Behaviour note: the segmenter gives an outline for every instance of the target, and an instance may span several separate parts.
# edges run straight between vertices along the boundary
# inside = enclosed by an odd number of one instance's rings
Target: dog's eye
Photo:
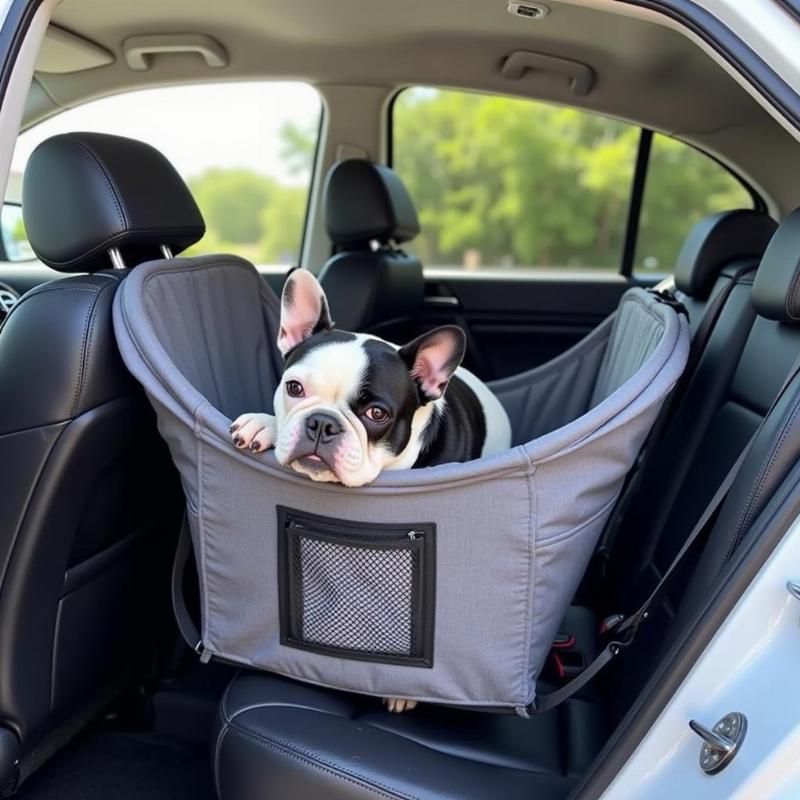
[[[365,411],[365,415],[374,422],[379,423],[385,423],[389,418],[389,413],[384,408],[377,406],[371,406]]]
[[[301,397],[304,395],[304,391],[303,387],[301,383],[295,380],[288,380],[285,385],[287,394],[291,397]]]

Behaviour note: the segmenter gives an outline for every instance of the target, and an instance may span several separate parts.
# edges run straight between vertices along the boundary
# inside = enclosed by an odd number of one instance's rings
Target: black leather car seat
[[[615,672],[614,694],[622,700],[622,709],[652,672],[652,665],[690,628],[737,557],[759,533],[759,519],[800,457],[800,297],[796,290],[800,268],[800,208],[784,219],[768,246],[755,277],[750,296],[757,315],[745,340],[728,345],[738,356],[736,367],[719,396],[715,399],[661,536],[647,548],[637,568],[631,571],[622,592],[627,610],[649,591],[675,555],[705,505],[753,435],[757,434],[692,569],[687,569],[670,588],[666,603],[653,612],[651,624],[642,628],[638,644]],[[771,407],[787,377],[791,377],[775,406]]]
[[[683,244],[675,264],[674,279],[676,294],[689,312],[690,323],[696,328],[709,304],[710,300],[723,290],[737,274],[744,274],[755,270],[777,227],[777,223],[765,212],[752,209],[739,209],[713,214],[701,220],[693,227]]]
[[[608,612],[631,599],[628,589],[636,582],[631,577],[651,568],[647,566],[658,548],[662,531],[683,531],[693,523],[692,510],[684,503],[675,503],[712,417],[723,400],[756,316],[751,299],[751,290],[759,263],[777,228],[777,223],[764,213],[752,210],[738,210],[714,215],[699,222],[687,238],[676,264],[675,279],[676,296],[688,310],[693,336],[707,323],[711,324],[700,352],[693,355],[680,403],[673,408],[668,423],[648,452],[634,489],[635,495],[607,556],[609,568],[603,593]],[[713,315],[713,320],[705,320],[706,314]]]
[[[0,518],[0,781],[8,778],[9,763],[21,754],[24,772],[60,745],[134,679],[151,656],[154,637],[167,613],[169,549],[179,527],[182,500],[176,476],[143,393],[127,373],[117,353],[111,318],[112,300],[126,270],[111,269],[111,248],[117,261],[159,256],[162,244],[179,251],[203,236],[204,224],[195,203],[171,166],[151,147],[115,137],[80,132],[47,139],[32,153],[24,176],[23,213],[31,246],[42,261],[61,271],[86,273],[46,283],[23,296],[0,329],[0,461],[3,465],[3,500]]]
[[[410,325],[422,309],[424,290],[422,267],[420,260],[397,247],[418,235],[420,229],[414,205],[401,179],[388,167],[353,158],[334,165],[327,176],[324,192],[327,231],[336,251],[324,266],[319,276],[338,328],[348,330],[375,333],[400,341],[409,338]]]
[[[676,501],[709,422],[727,390],[756,315],[750,295],[758,264],[778,225],[764,211],[736,210],[715,214],[698,222],[686,239],[677,260],[674,279],[676,296],[687,310],[693,338],[693,353],[682,388],[683,393],[655,441],[648,443],[637,478],[628,485],[598,551],[593,568],[561,625],[562,634],[575,642],[566,654],[563,650],[553,654],[547,675],[554,677],[557,658],[574,663],[589,663],[598,651],[600,619],[612,615],[636,602],[640,583],[649,587],[652,576],[652,561],[659,548],[664,531],[677,531],[677,540],[693,525],[695,508]],[[675,555],[672,544],[666,551]]]

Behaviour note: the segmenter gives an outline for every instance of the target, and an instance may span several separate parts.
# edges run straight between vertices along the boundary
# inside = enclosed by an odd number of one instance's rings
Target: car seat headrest
[[[406,188],[398,176],[388,167],[360,159],[350,159],[333,165],[327,177],[325,191],[325,211],[328,234],[333,242],[342,246],[366,247],[375,240],[382,244],[390,242],[400,243],[413,239],[420,231],[416,210]]]
[[[777,227],[775,221],[764,212],[753,210],[741,209],[714,214],[705,218],[696,224],[687,237],[678,257],[675,270],[675,284],[678,289],[691,297],[700,300],[707,299],[723,267],[735,260],[750,258],[760,259]]]
[[[781,222],[764,255],[758,269],[752,291],[753,303],[758,314],[769,319],[790,323],[800,323],[800,209],[796,209]]]
[[[29,242],[39,259],[53,268],[64,271],[93,271],[111,266],[108,250],[118,248],[128,266],[161,256],[162,244],[176,254],[199,240],[206,233],[203,218],[186,184],[166,158],[150,145],[127,138],[95,133],[68,133],[48,138],[33,151],[24,173],[22,206],[25,227]]]

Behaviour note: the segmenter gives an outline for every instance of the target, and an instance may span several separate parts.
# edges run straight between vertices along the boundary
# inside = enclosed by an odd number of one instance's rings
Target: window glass
[[[22,261],[31,260],[35,258],[27,239],[23,222],[20,204],[5,203],[0,212],[0,231],[2,235],[2,245],[5,258],[9,261]]]
[[[620,268],[632,179],[640,133],[639,128],[589,113],[538,102],[450,90],[411,87],[397,96],[393,109],[393,167],[406,183],[418,209],[423,234],[407,246],[418,254],[425,265],[466,268],[542,268],[616,270]]]
[[[684,143],[666,136],[655,134],[653,138],[641,210],[635,260],[635,269],[642,272],[671,273],[683,242],[693,226],[704,217],[717,212],[742,208],[753,208],[753,200],[749,192],[726,168],[701,152]]]
[[[148,142],[163,152],[187,181],[204,216],[208,233],[186,253],[233,252],[261,265],[296,263],[299,255],[321,110],[320,98],[312,87],[299,83],[222,83],[141,90],[96,100],[58,114],[21,134],[15,150],[10,186],[15,186],[34,147],[50,135],[72,131],[90,131],[123,135]],[[4,220],[4,237],[17,230],[18,223]]]

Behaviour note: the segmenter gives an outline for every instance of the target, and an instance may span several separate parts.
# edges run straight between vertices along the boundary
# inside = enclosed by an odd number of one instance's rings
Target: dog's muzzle
[[[300,429],[295,436],[295,441],[284,461],[288,464],[298,462],[306,471],[322,473],[329,470],[338,475],[342,465],[342,449],[346,444],[346,432],[344,422],[332,414],[319,411],[310,413],[305,419],[299,420],[296,424]]]
[[[315,450],[318,451],[320,447],[327,447],[343,434],[343,426],[333,416],[323,413],[315,413],[308,416],[305,421],[305,432],[306,436],[315,446]]]

